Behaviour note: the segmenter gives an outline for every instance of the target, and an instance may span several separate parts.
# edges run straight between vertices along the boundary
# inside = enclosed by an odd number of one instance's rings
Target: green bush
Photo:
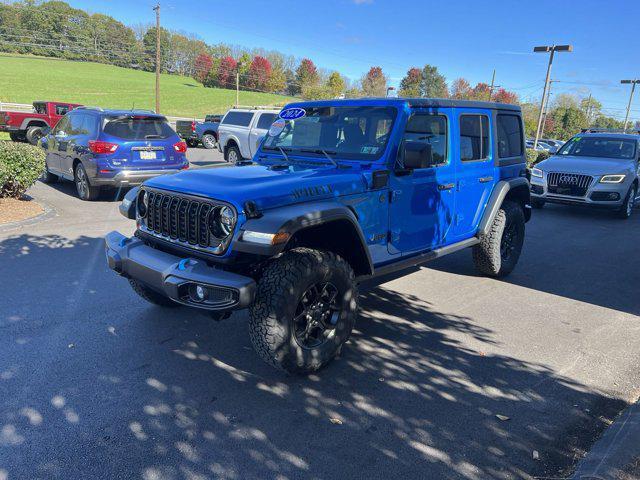
[[[23,143],[19,143],[8,141],[0,141],[0,198],[9,197],[20,198],[30,186],[32,186],[42,173],[45,167],[45,153],[42,148]]]
[[[543,151],[538,151],[531,149],[526,149],[527,161],[527,165],[529,168],[538,163],[546,159],[550,156],[549,152]]]

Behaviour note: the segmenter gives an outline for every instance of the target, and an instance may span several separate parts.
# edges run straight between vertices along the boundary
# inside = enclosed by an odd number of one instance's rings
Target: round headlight
[[[232,234],[237,219],[234,210],[227,206],[222,206],[220,207],[216,207],[209,216],[209,230],[214,237],[218,239],[223,239]]]
[[[137,205],[138,213],[140,217],[144,217],[146,215],[148,206],[148,193],[144,190],[143,190],[138,194],[137,201]]]

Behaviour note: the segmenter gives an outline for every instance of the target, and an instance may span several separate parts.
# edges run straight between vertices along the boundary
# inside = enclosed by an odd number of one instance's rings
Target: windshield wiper
[[[286,161],[286,162],[290,164],[291,162],[288,156],[285,151],[285,149],[279,146],[275,147],[278,149]]]
[[[330,155],[334,155],[338,152],[332,151],[327,151],[323,149],[302,149],[299,151],[303,152],[308,153],[322,154],[331,162],[333,166],[338,167],[338,165],[336,161]]]

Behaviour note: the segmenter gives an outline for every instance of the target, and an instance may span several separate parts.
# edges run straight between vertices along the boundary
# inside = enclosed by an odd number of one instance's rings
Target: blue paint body
[[[501,167],[496,158],[494,135],[495,107],[480,108],[452,105],[435,107],[412,105],[405,99],[388,98],[307,102],[290,104],[285,109],[322,107],[329,106],[394,107],[397,112],[384,152],[374,161],[350,160],[333,151],[332,158],[338,165],[333,165],[324,155],[305,155],[294,152],[287,153],[290,165],[283,165],[283,155],[277,150],[260,148],[253,159],[253,165],[223,168],[190,170],[174,175],[158,177],[144,183],[151,187],[230,202],[238,212],[238,229],[246,222],[245,202],[251,201],[263,212],[298,203],[332,200],[346,205],[355,213],[375,267],[386,264],[401,258],[455,243],[475,235],[485,208],[495,185],[500,180],[520,176],[524,169],[524,162]],[[408,119],[417,113],[431,113],[446,117],[448,134],[445,162],[440,166],[415,170],[407,174],[396,174],[395,167]],[[461,161],[460,115],[481,113],[488,117],[489,136],[487,158],[479,161]],[[388,183],[381,187],[373,188],[375,171],[388,171]],[[312,198],[293,194],[299,188],[315,192]],[[231,247],[221,257],[234,256]],[[453,188],[443,190],[441,186],[453,184]]]

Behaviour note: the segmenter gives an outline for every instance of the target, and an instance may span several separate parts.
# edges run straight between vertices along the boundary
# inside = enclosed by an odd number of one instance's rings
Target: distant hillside
[[[49,58],[8,55],[0,54],[0,102],[30,103],[36,100],[49,100],[66,101],[107,108],[130,108],[153,109],[155,105],[154,87],[156,78],[153,73],[96,63],[60,60]],[[201,117],[210,113],[223,113],[235,103],[236,90],[206,88],[191,78],[175,75],[162,74],[161,79],[161,113],[172,116]],[[240,105],[281,105],[293,99],[280,95],[240,91]]]

